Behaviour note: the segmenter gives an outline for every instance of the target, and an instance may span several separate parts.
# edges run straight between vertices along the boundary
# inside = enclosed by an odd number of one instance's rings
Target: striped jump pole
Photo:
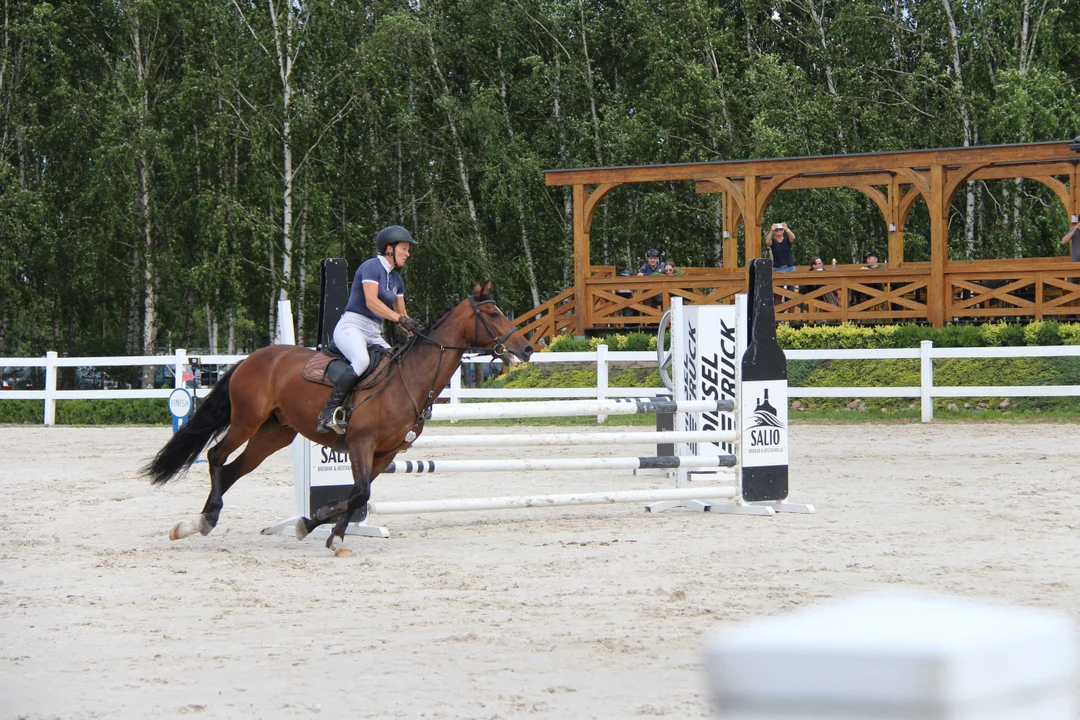
[[[647,398],[643,399],[621,398],[601,400],[477,403],[452,405],[448,404],[435,405],[431,407],[429,419],[437,421],[450,420],[479,420],[512,418],[605,415],[623,415],[669,413],[705,413],[732,412],[735,406],[733,400],[687,400],[681,401]]]
[[[737,432],[714,430],[710,431],[654,431],[573,433],[456,435],[434,436],[422,435],[412,443],[411,449],[447,449],[477,447],[493,448],[510,446],[531,447],[599,446],[608,445],[676,443],[734,443],[737,439]]]
[[[389,502],[371,502],[368,506],[370,514],[390,515],[417,514],[440,512],[496,510],[562,506],[671,501],[694,499],[730,499],[737,495],[737,488],[730,486],[714,486],[705,488],[673,488],[653,490],[622,491],[480,498]]]
[[[707,455],[703,456],[657,456],[610,458],[501,459],[483,460],[395,460],[388,465],[382,474],[461,472],[524,472],[547,471],[664,469],[733,467],[736,463],[736,457],[729,455]]]

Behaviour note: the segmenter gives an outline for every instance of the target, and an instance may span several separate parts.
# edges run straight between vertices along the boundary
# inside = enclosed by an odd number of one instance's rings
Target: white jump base
[[[694,469],[732,467],[736,464],[736,457],[729,455],[708,456],[670,456],[648,457],[519,459],[465,460],[398,460],[390,463],[381,474],[463,472],[524,472],[547,471],[663,469],[689,468]]]
[[[736,431],[650,431],[590,433],[553,433],[539,434],[463,435],[421,436],[412,443],[411,449],[445,449],[479,447],[503,447],[507,446],[536,447],[596,446],[630,444],[701,443],[735,443],[739,439]]]
[[[421,514],[443,512],[501,510],[564,506],[695,500],[729,499],[738,495],[734,486],[713,486],[698,488],[675,488],[652,490],[622,491],[523,496],[389,502],[371,502],[368,506],[370,514],[389,515]]]

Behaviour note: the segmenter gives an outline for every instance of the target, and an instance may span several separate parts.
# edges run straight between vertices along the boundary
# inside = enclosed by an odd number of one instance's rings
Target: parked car
[[[173,365],[163,365],[158,367],[154,380],[154,388],[170,388],[175,387],[175,374]],[[196,377],[186,365],[183,374],[184,386],[190,389],[196,387]]]
[[[44,375],[43,368],[14,366],[0,367],[0,387],[4,390],[31,390],[44,388]]]

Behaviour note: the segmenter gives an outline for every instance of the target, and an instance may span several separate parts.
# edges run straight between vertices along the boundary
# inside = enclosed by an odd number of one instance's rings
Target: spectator
[[[812,257],[809,269],[811,271],[824,272],[825,268],[823,259],[816,255]],[[835,291],[829,291],[821,296],[822,301],[839,307],[838,297]],[[811,286],[807,288],[807,292],[813,292],[822,286]]]
[[[771,250],[775,272],[795,272],[795,267],[792,250],[792,244],[795,240],[795,235],[788,227],[786,222],[774,223],[764,242]]]
[[[669,276],[674,275],[683,275],[686,273],[674,265],[673,261],[667,259],[664,263],[664,274]]]
[[[661,268],[659,264],[659,252],[655,249],[650,249],[646,251],[646,263],[642,265],[636,276],[647,276],[661,272]]]
[[[877,253],[872,250],[866,253],[865,258],[865,265],[860,269],[865,270],[887,270],[887,267],[883,264],[879,263],[879,259]]]
[[[1063,245],[1071,240],[1071,260],[1074,262],[1080,262],[1080,221],[1077,221],[1061,239]]]

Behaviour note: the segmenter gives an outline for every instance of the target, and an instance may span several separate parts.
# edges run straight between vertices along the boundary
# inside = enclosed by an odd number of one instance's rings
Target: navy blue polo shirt
[[[404,285],[403,280],[397,270],[389,268],[389,263],[380,257],[374,257],[364,262],[356,271],[350,293],[349,300],[345,308],[346,312],[353,312],[381,322],[383,318],[368,310],[366,298],[363,288],[364,283],[376,283],[378,287],[378,298],[390,308],[394,308],[396,298],[404,295]]]

